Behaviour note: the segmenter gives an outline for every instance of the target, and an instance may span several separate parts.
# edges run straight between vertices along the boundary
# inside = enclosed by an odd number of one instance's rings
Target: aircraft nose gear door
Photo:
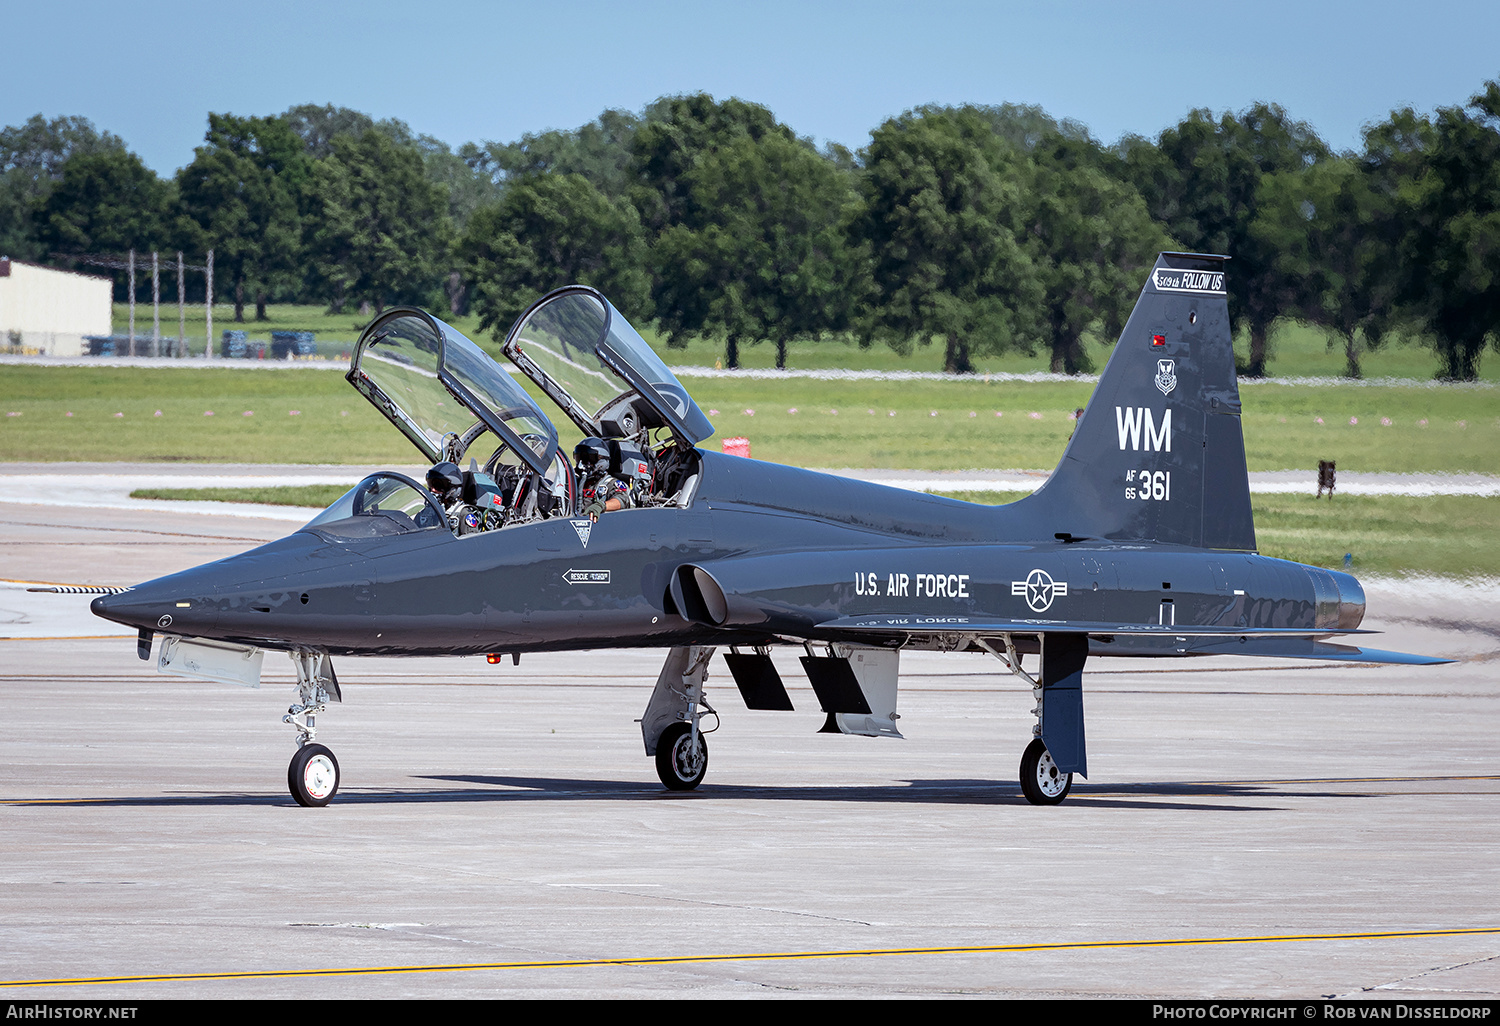
[[[298,749],[288,767],[288,785],[292,797],[303,807],[325,807],[337,793],[340,773],[337,759],[327,747],[314,743],[317,714],[325,710],[327,701],[341,701],[341,694],[331,660],[326,652],[299,649],[289,653],[298,673],[298,701],[292,704],[282,721],[296,727]]]
[[[705,733],[700,727],[704,714],[714,715],[714,730],[718,722],[717,714],[704,698],[703,685],[714,649],[711,645],[672,648],[640,722],[647,755],[655,757],[657,771],[662,784],[669,789],[684,791],[696,788],[706,774],[708,755]]]

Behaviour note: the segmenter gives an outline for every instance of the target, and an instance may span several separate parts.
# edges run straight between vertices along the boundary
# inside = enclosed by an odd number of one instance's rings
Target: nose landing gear
[[[337,792],[340,779],[339,765],[331,750],[314,742],[316,730],[316,715],[324,710],[328,701],[341,701],[341,695],[330,657],[325,653],[300,649],[289,654],[298,672],[298,701],[292,704],[282,720],[298,730],[298,749],[288,766],[288,787],[291,795],[298,804],[305,807],[325,807]]]

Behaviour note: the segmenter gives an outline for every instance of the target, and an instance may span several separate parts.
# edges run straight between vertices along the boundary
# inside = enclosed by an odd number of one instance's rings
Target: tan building
[[[80,356],[86,351],[84,336],[110,335],[112,330],[112,282],[109,278],[63,271],[0,257],[0,352],[29,353],[53,356]]]

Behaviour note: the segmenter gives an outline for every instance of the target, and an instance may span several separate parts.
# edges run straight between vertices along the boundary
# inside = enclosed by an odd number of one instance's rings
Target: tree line
[[[772,343],[782,367],[789,342],[838,336],[896,348],[940,344],[948,371],[969,372],[976,358],[1011,350],[1048,353],[1053,371],[1088,371],[1085,336],[1116,337],[1158,250],[1227,253],[1231,320],[1249,338],[1245,374],[1265,375],[1273,323],[1288,316],[1321,326],[1357,378],[1362,354],[1395,338],[1418,338],[1437,351],[1443,378],[1474,379],[1484,346],[1500,347],[1500,84],[1489,82],[1466,103],[1424,114],[1406,108],[1365,130],[1363,150],[1335,153],[1311,128],[1270,103],[1227,114],[1198,109],[1154,139],[1131,136],[1104,146],[1080,125],[1029,106],[924,106],[885,121],[858,153],[833,143],[820,149],[757,103],[699,95],[664,97],[636,113],[612,110],[582,127],[458,147],[343,107],[302,105],[265,118],[213,113],[193,160],[169,179],[158,178],[119,138],[78,117],[36,118],[0,131],[0,254],[62,266],[131,249],[216,253],[217,294],[233,300],[237,322],[275,302],[315,302],[367,312],[405,303],[477,313],[485,330],[502,332],[529,302],[562,283],[594,284],[636,322],[653,322],[672,346],[694,338],[720,339],[730,368],[745,344]]]

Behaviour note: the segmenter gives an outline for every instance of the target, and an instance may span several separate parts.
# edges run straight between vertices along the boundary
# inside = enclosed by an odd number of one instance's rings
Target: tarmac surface
[[[25,1001],[362,997],[912,997],[935,996],[1496,1000],[1500,995],[1500,759],[1499,590],[1444,581],[1366,581],[1375,646],[1456,657],[1449,666],[1381,667],[1270,660],[1090,661],[1085,684],[1092,776],[1055,809],[1028,806],[1014,778],[1032,721],[1029,691],[988,657],[917,654],[903,656],[901,740],[817,735],[823,717],[790,649],[776,653],[797,712],[747,712],[716,657],[708,698],[722,712],[705,784],[687,795],[662,790],[637,728],[664,652],[583,652],[488,665],[481,659],[340,659],[345,701],[320,717],[318,739],[338,754],[344,783],[327,809],[298,808],[284,786],[294,731],[281,723],[294,677],[290,661],[269,653],[260,690],[168,679],[136,659],[132,636],[87,614],[88,597],[0,590],[0,997]],[[287,532],[289,523],[266,518],[25,504],[0,491],[0,579],[124,585],[230,554]]]

